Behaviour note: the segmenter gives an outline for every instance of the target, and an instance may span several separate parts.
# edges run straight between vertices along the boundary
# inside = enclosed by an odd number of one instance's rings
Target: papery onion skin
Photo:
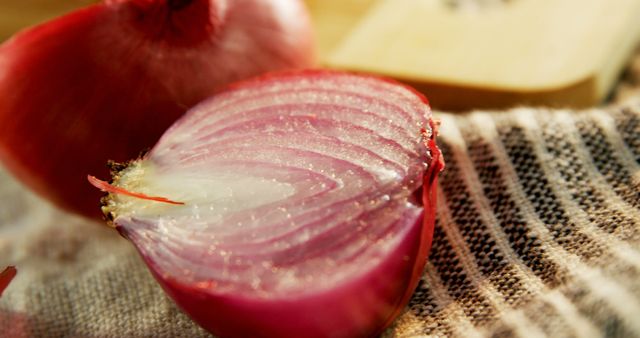
[[[426,98],[410,89],[391,81],[327,71],[306,71],[308,72],[276,74],[240,83],[221,95],[199,105],[170,128],[157,145],[142,159],[133,163],[130,172],[123,171],[116,173],[114,185],[126,188],[130,181],[137,188],[145,189],[137,175],[148,175],[145,171],[138,172],[135,166],[137,162],[148,162],[163,166],[159,171],[170,172],[173,166],[162,156],[172,156],[172,152],[184,151],[189,154],[189,148],[183,146],[194,140],[173,135],[205,122],[193,122],[216,112],[211,106],[225,107],[219,102],[226,99],[226,93],[248,90],[237,97],[252,97],[251,90],[263,86],[283,86],[282,92],[297,91],[296,81],[309,81],[300,85],[305,100],[319,102],[318,96],[332,97],[341,91],[358,98],[364,97],[372,102],[370,107],[361,107],[365,113],[373,109],[394,109],[384,105],[391,102],[375,97],[385,90],[372,87],[379,86],[402,92],[414,106],[400,102],[398,107],[415,107],[407,112],[410,121],[422,121],[422,126],[406,124],[406,132],[416,135],[411,149],[406,149],[410,163],[421,164],[421,169],[411,166],[404,169],[420,180],[410,188],[421,192],[420,201],[412,201],[416,196],[402,192],[398,185],[405,180],[401,177],[391,186],[380,183],[390,191],[395,191],[407,202],[407,207],[395,207],[396,223],[400,225],[391,239],[374,238],[361,250],[382,254],[373,266],[361,268],[350,261],[337,262],[353,274],[330,285],[321,285],[315,281],[306,281],[304,286],[263,292],[229,286],[230,281],[210,279],[196,281],[182,275],[184,266],[175,266],[173,271],[167,268],[167,262],[158,258],[165,254],[153,250],[162,243],[153,243],[154,229],[153,219],[120,206],[128,198],[113,194],[106,198],[103,210],[123,236],[131,240],[162,287],[187,314],[207,330],[222,337],[367,337],[381,333],[400,314],[420,280],[431,245],[435,216],[437,177],[445,164],[435,142],[437,130],[429,112]],[[271,108],[297,104],[295,99],[286,99],[280,95],[275,95],[273,104],[252,111],[242,110],[228,117],[240,120],[261,117],[260,109],[269,112]],[[320,128],[324,126],[319,120],[327,119],[331,112],[318,110],[308,112],[308,122]],[[318,264],[318,279],[325,273],[334,273],[343,267]],[[372,94],[349,92],[354,86],[371,87]],[[326,85],[335,79],[336,93],[329,94]],[[346,229],[352,229],[355,222],[363,218],[356,218],[342,226]],[[381,242],[395,243],[388,249],[377,248]],[[256,154],[269,149],[256,142]],[[166,249],[179,250],[179,238]],[[325,85],[312,94],[316,81]],[[191,203],[176,196],[166,196],[185,202],[184,209]],[[169,217],[158,222],[171,222],[180,218]],[[364,122],[354,119],[354,128],[358,128]],[[179,210],[165,204],[160,210]],[[344,106],[347,102],[335,101],[336,108]],[[389,156],[394,156],[392,151],[378,148]],[[390,117],[388,122],[393,125],[399,117]],[[157,195],[157,191],[139,191],[145,194]],[[193,254],[201,258],[205,253],[195,250]],[[256,129],[254,133],[268,137],[264,132]],[[204,229],[200,236],[209,236],[210,232]],[[237,99],[226,107],[237,107]],[[215,165],[218,158],[205,160]],[[292,116],[282,116],[284,124]],[[197,130],[187,137],[197,138]],[[133,174],[133,181],[122,179]],[[423,154],[413,154],[412,150],[420,150]],[[391,200],[388,205],[402,205]],[[321,136],[330,131],[320,129]],[[310,102],[297,102],[301,107]],[[256,96],[264,97],[269,95],[263,93]],[[369,149],[383,146],[384,142]],[[213,129],[226,127],[213,125]],[[195,248],[182,248],[189,252]],[[417,213],[412,212],[417,208],[422,209]],[[371,222],[366,227],[376,227]],[[307,244],[308,251],[314,244]]]
[[[1,297],[4,291],[9,285],[10,283],[17,274],[17,269],[13,266],[8,266],[1,272],[0,273],[0,297]]]
[[[125,161],[138,155],[140,151],[151,146],[166,129],[191,106],[214,93],[220,86],[267,71],[309,67],[314,61],[310,22],[300,0],[107,0],[19,33],[0,46],[0,159],[21,180],[34,190],[61,208],[93,218],[102,217],[95,207],[101,195],[85,183],[86,174],[109,175],[103,159]]]

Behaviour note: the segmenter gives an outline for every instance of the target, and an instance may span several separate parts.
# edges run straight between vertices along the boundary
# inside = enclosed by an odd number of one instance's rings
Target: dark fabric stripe
[[[561,176],[572,198],[588,216],[590,222],[606,232],[612,233],[624,240],[637,240],[640,236],[640,230],[634,220],[627,217],[622,213],[607,206],[607,197],[603,196],[591,183],[585,165],[577,154],[577,145],[570,142],[571,137],[560,127],[551,123],[545,123],[542,127],[546,146],[553,159],[550,163]]]
[[[539,159],[515,154],[513,147],[507,146],[507,150],[520,177],[529,174],[528,178],[520,180],[530,201],[534,206],[539,217],[543,221],[558,244],[568,251],[579,256],[592,266],[596,266],[603,270],[608,276],[614,276],[618,281],[637,293],[637,285],[636,278],[640,279],[640,271],[635,267],[621,261],[606,248],[581,231],[580,225],[570,218],[559,202],[560,197],[556,196],[551,189],[550,183],[544,176]],[[560,174],[564,185],[561,189],[567,189],[572,199],[585,211],[590,221],[599,226],[622,230],[616,233],[631,233],[624,238],[635,238],[634,233],[638,232],[637,226],[632,224],[630,228],[623,229],[619,228],[621,223],[616,223],[608,215],[616,215],[613,211],[605,207],[605,198],[598,193],[596,189],[588,184],[587,175],[584,165],[576,154],[575,145],[568,141],[572,139],[551,121],[543,124],[540,142],[544,142],[546,149],[552,157],[549,161],[549,165]],[[519,127],[509,127],[508,131],[504,133],[505,138],[513,137],[521,140],[524,135]],[[515,142],[505,139],[505,145]],[[524,142],[520,142],[520,147],[526,146]],[[618,264],[609,264],[616,260]],[[635,223],[629,218],[628,222]]]
[[[581,314],[592,322],[594,326],[600,329],[603,337],[617,337],[621,338],[626,337],[636,337],[637,335],[633,333],[615,313],[607,303],[603,300],[595,298],[585,285],[580,282],[564,285],[560,290],[567,298],[571,300]]]
[[[492,327],[490,331],[491,333],[490,337],[493,338],[506,338],[517,337],[516,333],[514,332],[513,328],[510,327],[503,323],[498,323],[500,324],[493,327]]]
[[[448,156],[447,165],[447,170],[443,173],[442,188],[446,196],[454,222],[459,226],[458,228],[462,236],[469,247],[470,251],[476,254],[475,259],[479,269],[482,274],[487,275],[505,268],[507,263],[503,253],[499,249],[496,245],[495,241],[489,233],[485,224],[482,223],[480,214],[476,210],[470,195],[460,174],[460,171],[454,158]],[[444,151],[449,152],[448,147],[444,147]]]
[[[550,287],[555,287],[566,280],[566,273],[548,258],[541,246],[541,241],[531,230],[515,201],[508,193],[503,172],[487,141],[476,135],[469,135],[468,149],[471,159],[474,164],[486,196],[495,215],[499,225],[505,233],[511,247],[522,261],[526,265],[546,284]]]
[[[622,108],[621,110],[613,112],[614,119],[618,130],[622,138],[630,150],[634,155],[636,162],[640,165],[640,106],[633,109],[627,108]]]
[[[419,331],[412,332],[413,334],[418,335],[446,336],[450,337],[454,335],[451,327],[446,322],[445,314],[442,313],[443,309],[442,304],[438,304],[434,298],[429,284],[424,279],[421,279],[417,288],[408,306],[408,311],[412,313],[415,317],[432,325],[427,325],[421,326]]]
[[[604,132],[595,122],[589,119],[584,118],[578,120],[576,124],[583,142],[590,154],[593,163],[598,170],[612,187],[612,190],[633,207],[640,208],[640,189],[634,189],[632,174],[624,165],[619,162],[615,155],[618,151],[608,142]],[[640,138],[640,133],[635,137]],[[619,222],[623,220],[616,220]]]
[[[567,325],[566,318],[562,317],[552,305],[538,299],[538,300],[529,304],[524,310],[525,316],[531,320],[535,324],[546,334],[551,337],[562,337],[571,338],[575,337],[578,338],[572,328]]]
[[[589,222],[603,230],[614,234],[622,240],[637,241],[640,237],[640,227],[637,220],[627,217],[620,212],[607,205],[607,197],[602,195],[590,182],[590,178],[585,167],[586,165],[578,155],[578,145],[571,142],[572,138],[564,129],[552,123],[544,123],[542,126],[543,134],[549,153],[553,155],[553,160],[549,162],[555,170],[561,175],[564,182],[564,187],[570,193],[571,197],[586,214]],[[590,258],[591,262],[601,267],[608,275],[615,276],[618,281],[630,288],[634,288],[639,284],[635,281],[640,280],[640,272],[637,268],[622,261],[615,265],[609,263],[618,259],[611,252],[603,250],[599,255]]]
[[[533,206],[539,219],[544,223],[554,240],[562,247],[569,252],[578,255],[588,262],[603,256],[606,252],[603,247],[579,231],[579,227],[567,214],[559,202],[560,198],[554,194],[549,180],[546,176],[541,166],[541,159],[536,156],[531,142],[541,142],[545,140],[528,140],[521,127],[510,125],[500,127],[501,137],[514,168],[519,178],[520,183],[529,201]]]
[[[499,275],[506,269],[508,264],[505,257],[496,244],[495,239],[491,236],[486,224],[483,224],[479,212],[476,210],[459,168],[453,156],[449,156],[447,162],[447,167],[443,175],[441,186],[447,198],[447,202],[450,208],[453,221],[458,225],[458,229],[470,250],[474,255],[475,260],[481,273],[488,276],[493,275]],[[443,151],[448,154],[452,153],[448,145],[443,145]],[[523,288],[521,283],[517,283],[514,287]]]
[[[451,298],[460,304],[463,311],[473,325],[478,326],[484,326],[497,320],[498,316],[496,310],[491,304],[470,282],[470,278],[466,273],[442,228],[440,222],[437,222],[434,234],[434,241],[429,260],[436,269]]]

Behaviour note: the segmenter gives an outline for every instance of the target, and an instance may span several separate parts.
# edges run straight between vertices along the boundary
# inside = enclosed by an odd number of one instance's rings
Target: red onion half
[[[443,166],[426,98],[404,86],[376,78],[322,71],[309,71],[272,75],[241,83],[195,107],[175,123],[148,154],[115,174],[112,186],[90,177],[94,185],[112,193],[103,200],[103,210],[122,235],[131,240],[166,291],[197,322],[211,332],[224,337],[354,337],[374,335],[390,324],[407,302],[420,277],[431,242],[434,220],[436,177]]]
[[[101,217],[95,206],[100,197],[99,192],[86,185],[85,177],[88,173],[109,175],[103,159],[125,161],[138,155],[140,150],[152,146],[169,126],[189,108],[215,93],[218,87],[268,71],[310,67],[313,60],[313,45],[309,20],[301,0],[107,0],[19,33],[0,46],[0,157],[13,173],[30,187],[60,207],[88,216]]]

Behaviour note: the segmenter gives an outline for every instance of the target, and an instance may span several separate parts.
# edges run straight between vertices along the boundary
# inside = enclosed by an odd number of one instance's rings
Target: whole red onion
[[[362,337],[381,332],[396,317],[408,301],[423,271],[434,227],[436,180],[444,164],[435,142],[436,133],[426,98],[403,85],[370,77],[319,71],[306,71],[267,76],[238,84],[195,107],[175,123],[146,156],[118,169],[111,185],[90,177],[92,184],[111,194],[103,200],[103,211],[122,235],[132,241],[164,289],[194,320],[212,333],[225,337]]]
[[[140,150],[151,146],[168,127],[191,106],[214,93],[219,86],[271,70],[308,67],[312,62],[312,44],[309,20],[300,0],[107,0],[103,3],[85,8],[18,34],[0,47],[0,157],[17,177],[60,207],[89,216],[100,216],[94,208],[100,194],[86,185],[85,177],[89,173],[109,174],[104,164],[104,158],[122,161],[136,156]]]

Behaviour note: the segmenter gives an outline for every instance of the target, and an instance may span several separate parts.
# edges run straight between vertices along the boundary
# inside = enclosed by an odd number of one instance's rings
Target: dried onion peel
[[[10,283],[15,277],[17,273],[17,269],[16,268],[12,266],[8,266],[1,272],[0,273],[0,297],[1,297],[4,291],[9,285]]]
[[[91,177],[92,183],[110,194],[103,199],[103,211],[118,230],[133,243],[163,288],[195,321],[214,334],[226,337],[359,337],[375,335],[389,325],[407,303],[422,274],[433,233],[437,176],[444,164],[435,142],[434,125],[426,99],[408,87],[377,78],[326,71],[305,71],[270,75],[239,83],[192,109],[169,129],[151,151],[115,174],[111,185]]]

